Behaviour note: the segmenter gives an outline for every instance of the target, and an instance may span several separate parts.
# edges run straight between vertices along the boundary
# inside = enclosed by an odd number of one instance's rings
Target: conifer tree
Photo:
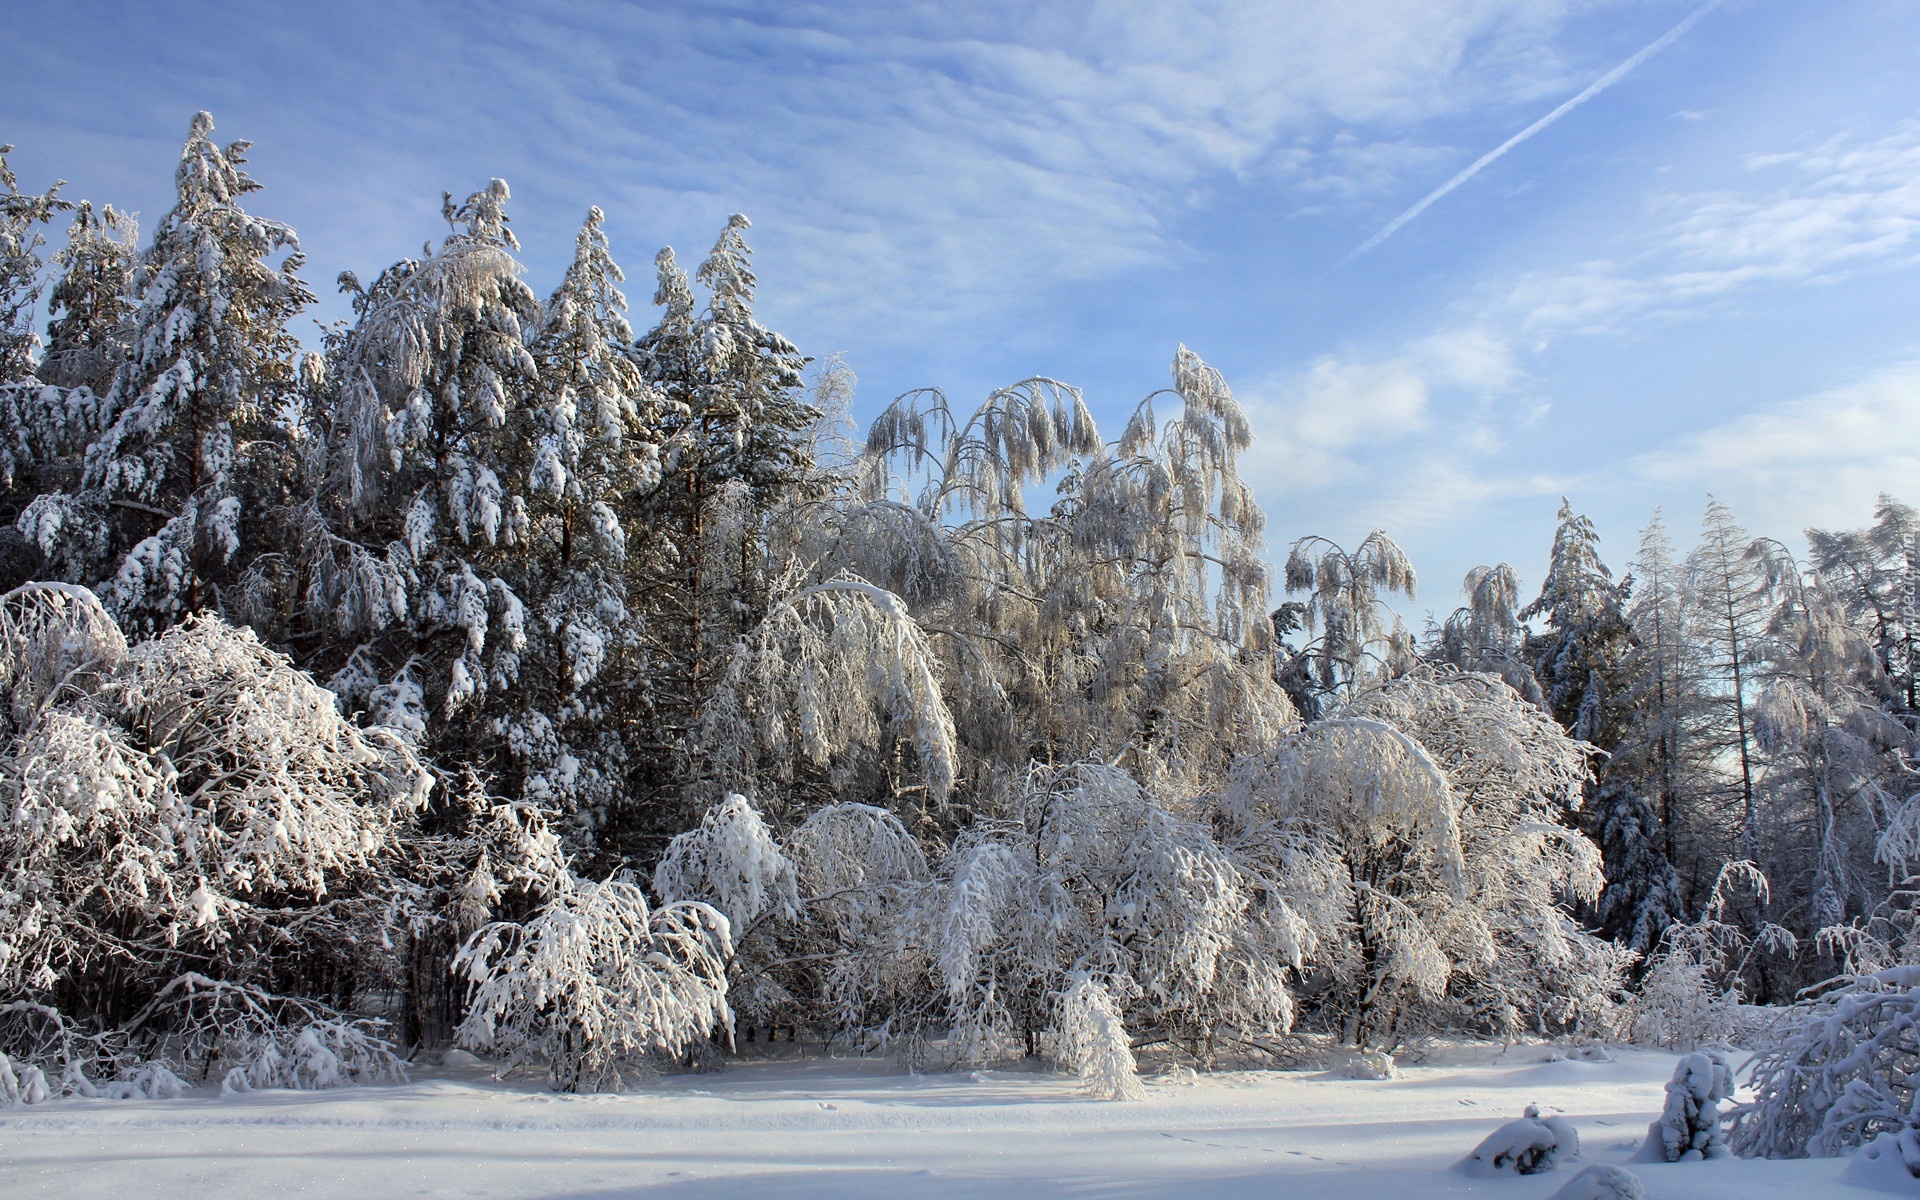
[[[753,308],[757,284],[744,234],[751,223],[735,214],[696,274],[709,295],[706,309],[697,311],[692,286],[669,248],[658,254],[655,303],[664,309],[658,324],[638,340],[633,352],[659,412],[661,476],[638,505],[636,516],[661,541],[644,585],[643,615],[659,648],[650,676],[660,741],[638,783],[644,804],[674,793],[672,760],[697,751],[687,734],[699,725],[733,646],[770,610],[772,565],[764,560],[764,527],[768,515],[808,476],[808,433],[820,413],[805,400],[802,372],[806,360],[788,339],[758,323]],[[678,827],[696,810],[675,796],[661,810],[638,820]]]
[[[162,220],[134,278],[138,297],[128,357],[118,365],[107,403],[113,422],[87,450],[79,494],[42,496],[20,519],[53,561],[83,570],[92,554],[56,553],[58,543],[100,543],[105,578],[87,573],[81,581],[99,580],[103,597],[129,627],[151,633],[194,611],[222,604],[221,585],[235,578],[245,561],[276,544],[276,512],[289,502],[298,471],[286,415],[296,404],[296,344],[286,322],[314,299],[297,272],[304,262],[291,227],[246,213],[240,199],[261,187],[243,171],[248,142],[215,145],[211,116],[196,114],[176,175],[177,204]]]
[[[1717,748],[1724,750],[1733,767],[1727,790],[1737,813],[1738,857],[1751,861],[1760,860],[1756,803],[1757,769],[1754,753],[1753,705],[1757,697],[1752,659],[1768,619],[1767,583],[1750,551],[1751,539],[1726,506],[1716,499],[1710,501],[1702,522],[1702,539],[1686,559],[1688,636],[1699,644],[1713,687],[1700,698]]]
[[[5,157],[14,148],[10,145],[0,145],[0,196],[0,385],[30,378],[40,343],[33,325],[34,309],[43,285],[44,262],[38,253],[45,240],[36,227],[48,222],[55,212],[71,206],[58,198],[59,181],[39,195],[22,193]]]
[[[85,387],[102,396],[108,393],[129,345],[130,321],[135,309],[134,288],[138,254],[137,221],[109,205],[97,213],[90,201],[78,203],[67,246],[54,258],[60,273],[48,292],[49,327],[47,348],[37,371],[42,380],[63,387]]]
[[[1616,584],[1598,552],[1598,537],[1590,521],[1563,499],[1549,569],[1539,597],[1520,613],[1523,618],[1545,617],[1547,629],[1527,647],[1548,709],[1571,735],[1605,752],[1589,785],[1583,820],[1602,848],[1607,884],[1594,909],[1603,929],[1643,955],[1653,950],[1668,924],[1683,917],[1678,878],[1662,847],[1660,823],[1648,800],[1647,763],[1638,745],[1623,749],[1635,720],[1636,666],[1660,664],[1636,656],[1635,636],[1624,609],[1632,591],[1630,579]]]

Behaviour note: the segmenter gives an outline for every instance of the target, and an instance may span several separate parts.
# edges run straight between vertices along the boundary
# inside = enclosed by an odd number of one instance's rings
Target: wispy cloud
[[[1741,166],[1750,186],[1705,192],[1656,194],[1647,201],[1648,229],[1628,243],[1625,255],[1525,273],[1499,296],[1483,295],[1473,302],[1485,320],[1510,324],[1530,338],[1607,334],[1633,319],[1672,319],[1697,313],[1716,300],[1768,286],[1833,283],[1860,272],[1920,263],[1920,121],[1908,121],[1875,136],[1834,134],[1810,148],[1749,156]]]

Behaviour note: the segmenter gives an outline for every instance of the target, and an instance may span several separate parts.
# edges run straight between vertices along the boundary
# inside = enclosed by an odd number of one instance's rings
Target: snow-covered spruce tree
[[[0,845],[0,999],[45,1005],[84,1030],[115,1029],[118,1053],[96,1052],[94,1066],[160,1057],[181,1073],[259,1067],[262,1055],[294,1049],[304,1027],[377,1074],[396,1067],[367,1029],[330,1012],[359,988],[389,986],[394,974],[380,953],[386,909],[384,870],[400,830],[425,801],[432,779],[402,739],[385,727],[359,728],[338,715],[332,695],[244,630],[201,616],[132,648],[93,593],[69,584],[29,584],[0,597],[0,679],[8,699],[0,782],[6,813]]]
[[[1306,593],[1300,620],[1311,639],[1302,652],[1313,688],[1332,701],[1405,672],[1413,663],[1413,639],[1379,593],[1383,590],[1413,599],[1418,579],[1403,551],[1382,531],[1375,529],[1351,554],[1324,537],[1310,536],[1295,541],[1285,565],[1285,583],[1288,593]]]
[[[1729,1152],[1722,1122],[1734,1092],[1733,1071],[1719,1051],[1702,1049],[1683,1055],[1665,1089],[1666,1096],[1662,1115],[1650,1125],[1642,1156],[1650,1160],[1670,1162],[1699,1161],[1726,1156]]]
[[[1654,949],[1667,925],[1684,917],[1678,877],[1664,851],[1661,825],[1650,803],[1648,745],[1629,735],[1641,715],[1635,705],[1644,700],[1635,670],[1649,663],[1641,657],[1625,609],[1632,582],[1616,583],[1598,553],[1598,537],[1591,522],[1563,499],[1549,567],[1540,595],[1519,614],[1522,619],[1545,618],[1546,630],[1529,641],[1527,650],[1546,705],[1570,735],[1606,753],[1589,788],[1582,818],[1602,850],[1607,884],[1593,912],[1604,931],[1643,955]]]
[[[39,252],[45,241],[38,228],[68,204],[57,196],[59,184],[40,195],[22,194],[4,156],[12,147],[0,145],[0,520],[10,525],[35,494],[54,484],[55,464],[74,460],[98,429],[98,402],[91,393],[71,399],[62,391],[42,386],[34,376],[39,341],[34,328],[35,304],[44,286],[43,262]],[[29,538],[16,529],[0,529],[0,587],[9,587],[42,573],[43,556]]]
[[[1714,801],[1715,787],[1722,782],[1712,721],[1707,665],[1703,661],[1703,647],[1689,634],[1686,574],[1659,513],[1643,532],[1633,566],[1634,589],[1626,614],[1634,639],[1625,666],[1629,681],[1627,721],[1604,769],[1610,783],[1626,780],[1645,796],[1658,829],[1660,849],[1680,880],[1679,914],[1701,911],[1724,863],[1737,856]],[[1631,833],[1625,822],[1618,830]]]
[[[246,213],[239,202],[261,186],[244,173],[246,141],[217,147],[209,115],[196,114],[176,176],[177,204],[159,223],[134,279],[139,298],[127,356],[118,366],[107,402],[112,422],[88,448],[79,492],[44,496],[26,509],[19,522],[53,562],[81,567],[79,582],[100,581],[101,596],[130,628],[154,633],[191,613],[222,606],[224,589],[260,554],[281,548],[278,536],[300,472],[287,413],[296,406],[296,343],[285,324],[314,298],[297,274],[303,260],[291,227]],[[70,544],[93,544],[106,531],[97,575]]]
[[[1350,1044],[1379,1047],[1427,1029],[1552,1030],[1602,1027],[1610,1020],[1628,955],[1581,930],[1563,904],[1569,896],[1591,901],[1601,885],[1598,851],[1563,820],[1580,802],[1589,751],[1495,677],[1424,667],[1365,693],[1238,769],[1222,800],[1224,817],[1242,838],[1259,839],[1263,830],[1295,828],[1337,860],[1322,901],[1335,924],[1322,935],[1317,966],[1331,975],[1315,1018],[1336,1026]]]
[[[67,247],[54,258],[59,272],[49,292],[49,343],[37,367],[38,378],[0,383],[0,492],[0,518],[11,524],[37,495],[78,491],[84,451],[109,423],[112,411],[106,399],[127,352],[133,309],[136,230],[133,220],[109,207],[101,216],[85,201],[78,204]],[[27,562],[5,565],[12,574],[90,580],[106,547],[104,526],[69,531],[74,537],[42,539],[48,531],[31,522],[29,529],[0,531],[0,539],[17,540]],[[42,551],[43,540],[59,550],[49,563]],[[55,502],[43,511],[56,520],[64,508]]]

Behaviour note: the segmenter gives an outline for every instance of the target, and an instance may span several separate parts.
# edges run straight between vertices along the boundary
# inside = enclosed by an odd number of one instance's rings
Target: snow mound
[[[1584,1168],[1547,1200],[1643,1200],[1645,1192],[1639,1177],[1624,1168],[1610,1164],[1595,1164]]]
[[[1530,1104],[1525,1116],[1502,1125],[1480,1143],[1461,1165],[1471,1178],[1494,1178],[1512,1175],[1531,1175],[1553,1170],[1561,1162],[1578,1158],[1580,1138],[1572,1123],[1563,1116],[1542,1116],[1538,1107]]]
[[[1840,1176],[1841,1181],[1856,1187],[1911,1196],[1920,1194],[1920,1138],[1912,1128],[1897,1133],[1884,1131],[1857,1151]]]
[[[1349,1064],[1349,1077],[1358,1080],[1385,1081],[1396,1078],[1397,1074],[1394,1060],[1391,1055],[1383,1052],[1356,1054]]]

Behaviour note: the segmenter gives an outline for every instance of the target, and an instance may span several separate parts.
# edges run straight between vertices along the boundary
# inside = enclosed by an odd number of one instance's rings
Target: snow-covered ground
[[[664,1077],[624,1095],[554,1095],[533,1082],[495,1082],[473,1064],[421,1070],[409,1085],[221,1098],[213,1088],[172,1101],[67,1100],[0,1112],[0,1196],[167,1198],[253,1196],[610,1198],[644,1192],[670,1197],[985,1197],[1233,1197],[1404,1200],[1465,1195],[1540,1200],[1565,1184],[1585,1162],[1628,1163],[1660,1105],[1675,1055],[1614,1049],[1615,1062],[1554,1061],[1550,1046],[1452,1047],[1384,1082],[1346,1079],[1347,1071],[1251,1071],[1152,1081],[1145,1102],[1087,1101],[1064,1076],[1008,1070],[912,1076],[848,1060],[753,1061],[710,1075]],[[1651,1200],[1814,1200],[1825,1196],[1872,1195],[1841,1183],[1842,1160],[1721,1161],[1633,1166]],[[1483,1137],[1532,1103],[1570,1115],[1582,1136],[1581,1161],[1529,1178],[1469,1179],[1456,1165]]]

